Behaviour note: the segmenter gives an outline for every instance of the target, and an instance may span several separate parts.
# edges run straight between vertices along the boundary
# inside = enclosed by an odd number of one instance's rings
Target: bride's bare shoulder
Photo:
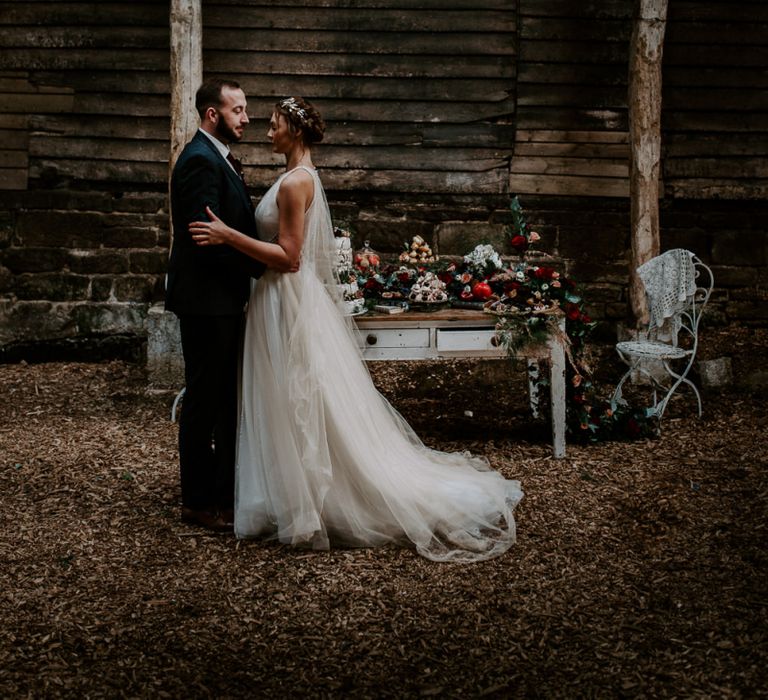
[[[285,175],[280,184],[278,196],[281,197],[285,196],[292,197],[304,195],[306,197],[311,199],[314,192],[314,177],[305,169],[300,167],[293,170]]]
[[[299,166],[285,174],[281,183],[281,188],[286,187],[295,187],[314,183],[314,178],[309,169],[302,166]]]

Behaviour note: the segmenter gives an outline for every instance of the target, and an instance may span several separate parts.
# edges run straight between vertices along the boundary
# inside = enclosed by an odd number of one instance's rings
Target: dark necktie
[[[239,176],[244,182],[244,177],[242,164],[240,160],[234,157],[231,152],[228,152],[226,158],[232,165]]]

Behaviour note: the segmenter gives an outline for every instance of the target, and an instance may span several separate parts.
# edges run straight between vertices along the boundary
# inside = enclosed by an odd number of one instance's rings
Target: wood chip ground
[[[502,558],[476,565],[436,565],[405,549],[306,551],[208,533],[180,523],[175,424],[169,422],[171,394],[150,392],[141,369],[125,364],[0,365],[0,697],[256,698],[310,697],[571,698],[577,697],[754,698],[768,693],[768,591],[766,441],[767,402],[763,391],[740,386],[705,395],[705,417],[694,419],[689,394],[674,400],[658,440],[569,447],[566,460],[552,459],[545,429],[526,418],[524,387],[519,381],[498,382],[486,365],[468,362],[371,366],[375,381],[431,446],[484,453],[504,475],[520,479],[526,495],[517,512],[518,543]],[[766,332],[730,329],[705,337],[704,353],[732,355],[737,379],[765,363]],[[618,368],[609,353],[601,366]]]

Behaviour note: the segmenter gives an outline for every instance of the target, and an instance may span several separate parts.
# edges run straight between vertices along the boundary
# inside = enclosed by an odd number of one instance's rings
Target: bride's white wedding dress
[[[242,375],[237,462],[235,529],[237,537],[269,536],[285,543],[326,550],[330,545],[375,546],[390,542],[414,545],[423,556],[440,561],[471,561],[491,558],[505,552],[515,541],[513,509],[522,496],[518,482],[504,479],[481,458],[429,450],[374,386],[361,355],[351,321],[343,316],[335,298],[333,229],[327,203],[317,172],[305,167],[314,179],[314,198],[305,218],[305,238],[300,272],[291,275],[268,271],[253,287],[247,315]],[[274,240],[279,230],[276,196],[285,172],[265,195],[255,212],[261,240]]]

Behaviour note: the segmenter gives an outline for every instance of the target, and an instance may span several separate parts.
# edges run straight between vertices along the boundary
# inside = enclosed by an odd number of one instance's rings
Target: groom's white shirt
[[[199,132],[203,134],[210,140],[220,153],[225,160],[227,160],[227,164],[236,174],[237,172],[232,164],[227,158],[230,151],[229,147],[221,142],[216,138],[203,129],[199,128]]]

